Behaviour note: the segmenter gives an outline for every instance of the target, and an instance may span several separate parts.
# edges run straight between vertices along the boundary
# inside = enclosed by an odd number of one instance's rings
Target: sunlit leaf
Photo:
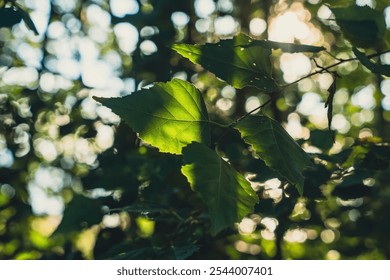
[[[253,207],[258,201],[258,197],[247,180],[217,154],[204,145],[197,143],[192,143],[183,149],[183,155],[185,164],[182,168],[182,172],[187,178],[193,190],[198,192],[208,207],[211,219],[211,234],[215,235],[222,230],[241,220],[245,216],[253,211]]]
[[[180,154],[183,147],[194,141],[200,142],[208,145],[210,142],[210,132],[208,114],[201,93],[191,83],[177,79],[164,83],[156,83],[151,89],[144,89],[127,96],[120,98],[94,98],[111,109],[128,123],[127,124],[135,131],[139,133],[139,137],[146,142],[158,148],[162,152]]]
[[[340,8],[331,8],[331,10],[335,16],[336,22],[340,27],[344,35],[354,46],[361,47],[369,47],[374,46],[381,40],[382,40],[386,30],[386,24],[383,13],[366,6],[362,6],[352,5],[352,6]]]
[[[272,92],[276,90],[277,86],[272,77],[272,64],[269,59],[273,49],[280,49],[284,52],[318,52],[325,49],[322,47],[287,43],[283,43],[265,40],[255,40],[241,33],[232,39],[222,40],[218,43],[201,45],[179,44],[175,44],[172,48],[181,55],[194,63],[199,64],[236,88],[242,88],[248,86],[252,86],[267,92]]]
[[[266,92],[272,92],[276,90],[277,86],[271,75],[272,70],[271,66],[270,57],[272,51],[269,47],[265,47],[260,45],[248,46],[254,40],[243,34],[240,34],[232,39],[224,40],[214,44],[209,43],[202,45],[178,44],[173,45],[171,48],[192,62],[200,64],[207,70],[212,72],[217,76],[237,88],[242,88],[248,86],[255,87]]]
[[[373,73],[384,75],[390,77],[390,65],[386,65],[378,64],[371,62],[369,58],[362,52],[361,52],[356,48],[354,46],[353,51],[354,53],[361,63]]]
[[[238,123],[236,127],[240,132],[243,138],[248,144],[252,145],[256,152],[265,162],[269,167],[277,171],[291,183],[295,185],[299,193],[302,195],[304,187],[304,180],[303,171],[307,168],[313,166],[309,156],[304,152],[278,122],[268,117],[258,115],[256,116],[249,116]]]

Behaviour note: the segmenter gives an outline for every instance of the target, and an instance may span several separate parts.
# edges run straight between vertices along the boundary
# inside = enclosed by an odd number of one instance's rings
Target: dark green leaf
[[[0,28],[3,27],[11,27],[16,24],[20,22],[22,18],[18,12],[13,8],[0,8]]]
[[[255,87],[266,92],[272,92],[276,90],[277,86],[271,76],[272,69],[271,68],[270,56],[272,52],[270,48],[259,45],[249,46],[254,40],[243,34],[240,34],[232,39],[224,40],[214,44],[197,45],[183,44],[176,44],[171,48],[184,57],[189,59],[191,62],[200,64],[206,69],[210,71],[236,88],[242,88],[248,86]]]
[[[330,134],[331,132],[331,127],[333,115],[333,102],[334,96],[336,92],[336,88],[337,76],[335,75],[333,75],[333,81],[329,88],[328,89],[329,94],[327,99],[325,103],[325,108],[328,108],[327,114],[328,122],[328,127]],[[334,143],[334,138],[333,141]]]
[[[36,34],[34,35],[39,35],[39,33],[35,26],[34,22],[31,19],[31,18],[27,12],[19,5],[15,3],[16,8],[17,6],[17,11],[30,30],[31,30]]]
[[[111,211],[123,211],[135,213],[158,213],[167,212],[167,208],[165,208],[159,205],[151,203],[137,203],[139,204],[135,204],[118,209],[111,209]]]
[[[303,192],[304,182],[304,177],[302,173],[305,169],[312,166],[312,163],[309,156],[304,152],[279,123],[272,119],[265,116],[261,116],[249,116],[238,123],[236,127],[240,132],[243,138],[248,144],[252,145],[256,152],[265,162],[269,167],[277,171],[291,183],[295,185],[298,191],[302,196]]]
[[[199,246],[194,244],[190,244],[186,245],[178,246],[172,245],[171,247],[174,257],[174,259],[179,260],[184,260],[191,256],[192,255],[197,251],[199,250]]]
[[[147,244],[135,244],[131,242],[125,242],[118,244],[112,248],[105,254],[102,257],[106,259],[121,260],[142,260],[159,259],[182,260],[186,259],[199,250],[199,246],[191,243],[178,245],[173,244],[169,246],[163,247],[155,246],[147,242],[143,242]]]
[[[354,199],[358,198],[372,195],[374,190],[373,187],[371,187],[364,185],[364,180],[373,176],[373,171],[368,171],[360,170],[354,172],[350,175],[343,178],[343,182],[335,187],[335,188],[331,194],[339,197],[343,199]]]
[[[384,159],[373,152],[375,151],[369,151],[361,162],[359,162],[359,165],[361,168],[373,170],[385,170],[389,167],[390,161],[389,163],[389,159]]]
[[[142,90],[121,98],[94,98],[111,109],[128,123],[128,124],[134,131],[139,133],[139,137],[146,142],[158,148],[162,152],[180,154],[183,147],[194,141],[200,142],[208,145],[210,142],[210,132],[208,114],[201,93],[191,84],[185,81],[175,79],[166,83],[157,83],[151,88]]]
[[[328,171],[326,167],[320,164],[315,164],[314,167],[306,170],[304,170],[303,174],[305,177],[305,197],[312,198],[312,199],[323,198],[324,196],[320,188],[322,186],[321,185],[325,184],[329,181],[331,176],[331,172]],[[327,135],[323,137],[326,137],[331,138]],[[324,132],[328,134],[330,133],[326,132]]]
[[[245,48],[257,46],[261,46],[265,48],[274,49],[281,49],[282,52],[294,53],[299,52],[311,52],[316,53],[325,50],[325,48],[321,46],[316,46],[301,44],[285,43],[266,40],[254,40],[248,44],[241,46]]]
[[[390,65],[386,65],[376,64],[370,61],[370,60],[364,53],[359,51],[358,49],[354,47],[353,50],[354,53],[361,63],[373,73],[384,75],[390,77]]]
[[[310,132],[310,139],[311,144],[323,150],[329,150],[333,145],[334,134],[335,133],[324,130],[314,130]]]
[[[65,209],[64,213],[63,218],[60,224],[53,234],[53,235],[62,234],[67,234],[72,232],[76,232],[89,227],[102,221],[103,213],[101,209],[101,205],[97,199],[91,199],[81,195],[76,195],[68,205]]]
[[[182,172],[187,178],[193,190],[198,192],[208,207],[212,222],[211,229],[212,235],[216,235],[219,231],[230,226],[234,223],[239,221],[248,214],[252,212],[254,206],[258,201],[258,197],[246,179],[235,170],[217,154],[204,145],[197,143],[193,143],[182,149],[185,164],[182,168]]]
[[[386,25],[383,13],[382,13],[367,6],[360,6],[352,5],[352,6],[340,8],[331,8],[331,10],[335,16],[337,22],[346,38],[355,46],[360,47],[368,47],[375,46],[384,36],[386,29]]]

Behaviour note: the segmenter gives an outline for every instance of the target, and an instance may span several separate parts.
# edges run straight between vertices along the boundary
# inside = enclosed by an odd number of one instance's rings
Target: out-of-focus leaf
[[[377,157],[385,160],[390,161],[390,148],[389,144],[385,144],[387,145],[374,145],[371,149],[372,151]]]
[[[386,24],[383,13],[382,13],[367,6],[362,6],[352,5],[348,7],[336,8],[330,8],[335,16],[337,24],[339,25],[344,35],[354,46],[361,47],[371,47],[376,45],[381,40],[382,40],[386,30]]]
[[[366,155],[369,151],[369,149],[360,145],[357,145],[352,148],[352,152],[350,153],[348,157],[342,165],[343,168],[348,168],[352,166],[356,166],[358,164],[364,159]]]
[[[240,132],[245,142],[253,146],[256,152],[265,162],[269,167],[277,171],[291,183],[295,185],[299,193],[302,195],[304,186],[304,177],[302,173],[305,169],[312,166],[312,163],[309,156],[304,152],[278,122],[268,117],[258,115],[256,116],[249,116],[238,123],[236,127]]]
[[[176,245],[178,244],[173,244],[162,247],[151,244],[147,241],[142,241],[138,243],[140,244],[129,242],[123,242],[116,245],[111,248],[104,254],[100,256],[100,259],[127,260],[144,260],[159,259],[182,260],[186,259],[199,250],[199,246],[192,243],[184,244]]]
[[[390,163],[389,159],[384,159],[380,157],[379,157],[372,151],[371,151],[367,153],[364,158],[359,164],[360,167],[363,168],[373,170],[384,170],[388,168]]]
[[[384,75],[390,77],[390,65],[374,64],[376,63],[371,62],[369,58],[362,52],[361,52],[356,48],[354,46],[353,51],[354,53],[361,63],[373,73]]]
[[[258,197],[246,179],[235,170],[217,154],[204,145],[197,143],[192,143],[183,149],[183,156],[185,165],[182,168],[182,172],[187,178],[193,190],[198,192],[208,207],[211,218],[211,234],[215,235],[220,231],[239,221],[245,216],[253,211],[253,207],[258,201]]]
[[[113,211],[123,211],[137,213],[156,213],[167,212],[167,209],[159,205],[154,204],[150,203],[139,203],[132,205],[128,206],[118,209],[110,209]]]
[[[334,136],[333,132],[331,132],[324,130],[314,130],[310,132],[310,138],[309,140],[311,144],[323,150],[328,150],[333,146],[333,142]],[[332,133],[332,135],[328,135],[331,133]]]
[[[343,182],[336,186],[331,194],[339,197],[343,199],[354,199],[372,195],[374,192],[374,187],[364,185],[364,180],[373,176],[373,172],[371,171],[359,170],[350,175],[346,176],[343,180]]]
[[[172,251],[176,260],[182,260],[186,259],[192,255],[197,251],[199,250],[199,246],[194,244],[187,244],[189,245],[178,246],[172,245],[171,248]]]
[[[22,7],[16,3],[14,3],[17,8],[17,12],[21,17],[28,27],[31,30],[36,34],[34,35],[39,35],[39,34],[38,30],[37,30],[35,25],[28,13]]]
[[[111,109],[128,123],[133,130],[139,133],[139,137],[146,142],[158,148],[162,152],[177,154],[181,154],[182,148],[193,141],[196,141],[208,145],[210,142],[210,133],[208,113],[201,93],[191,84],[185,81],[177,79],[171,81],[166,83],[156,83],[151,89],[144,89],[127,96],[120,98],[99,98],[95,97],[95,99]]]
[[[180,44],[173,44],[172,49],[192,62],[200,64],[206,69],[233,86],[240,89],[249,86],[255,87],[266,92],[273,92],[278,88],[275,82],[271,76],[272,68],[270,58],[272,51],[269,47],[258,45],[251,46],[253,39],[243,34],[240,34],[232,39],[224,40],[214,44],[209,43],[202,45]]]
[[[11,27],[16,24],[20,22],[22,18],[18,11],[13,8],[0,8],[0,28],[3,27]]]
[[[320,188],[320,186],[326,183],[330,180],[331,174],[332,173],[323,166],[324,165],[319,164],[315,164],[314,167],[306,170],[304,170],[303,174],[305,177],[305,197],[312,198],[312,199],[323,198],[324,196]]]
[[[101,205],[97,199],[91,199],[81,195],[75,195],[72,200],[66,207],[64,213],[63,218],[60,224],[53,234],[53,235],[62,234],[67,234],[72,232],[76,232],[101,222],[103,215],[103,213],[101,209]]]

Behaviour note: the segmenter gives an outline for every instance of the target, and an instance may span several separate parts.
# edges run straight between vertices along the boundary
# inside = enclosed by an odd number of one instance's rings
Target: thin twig
[[[271,98],[264,103],[261,105],[260,105],[247,113],[231,123],[229,125],[225,126],[227,128],[219,137],[214,143],[215,146],[226,134],[229,130],[230,129],[237,125],[237,124],[245,118],[252,114],[254,112],[260,109],[269,104],[272,100]]]
[[[339,58],[331,53],[329,51],[325,50],[326,53],[333,58],[338,61],[340,61],[340,62],[345,60],[346,59]]]
[[[291,83],[284,85],[281,88],[281,90],[284,90],[286,88],[298,83],[303,80],[309,78],[318,74],[321,74],[325,72],[329,72],[329,69],[333,68],[342,64],[346,62],[355,61],[359,59],[355,57],[352,58],[344,59],[340,60],[341,59],[336,59],[339,60],[339,61],[326,67],[321,67],[321,70],[318,70],[311,73],[303,77],[296,80]],[[369,55],[367,55],[367,57],[368,59],[380,56],[387,53],[390,53],[390,50],[387,50],[380,52]]]
[[[260,105],[247,113],[239,118],[235,121],[228,126],[230,127],[234,127],[236,125],[245,118],[252,114],[254,112],[264,107],[269,104],[272,100],[273,99],[268,99],[270,100],[267,100],[264,104]]]

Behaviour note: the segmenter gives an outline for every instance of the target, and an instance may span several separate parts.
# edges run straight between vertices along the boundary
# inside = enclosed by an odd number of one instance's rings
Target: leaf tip
[[[94,96],[91,98],[100,103],[103,103],[103,101],[105,98]]]

